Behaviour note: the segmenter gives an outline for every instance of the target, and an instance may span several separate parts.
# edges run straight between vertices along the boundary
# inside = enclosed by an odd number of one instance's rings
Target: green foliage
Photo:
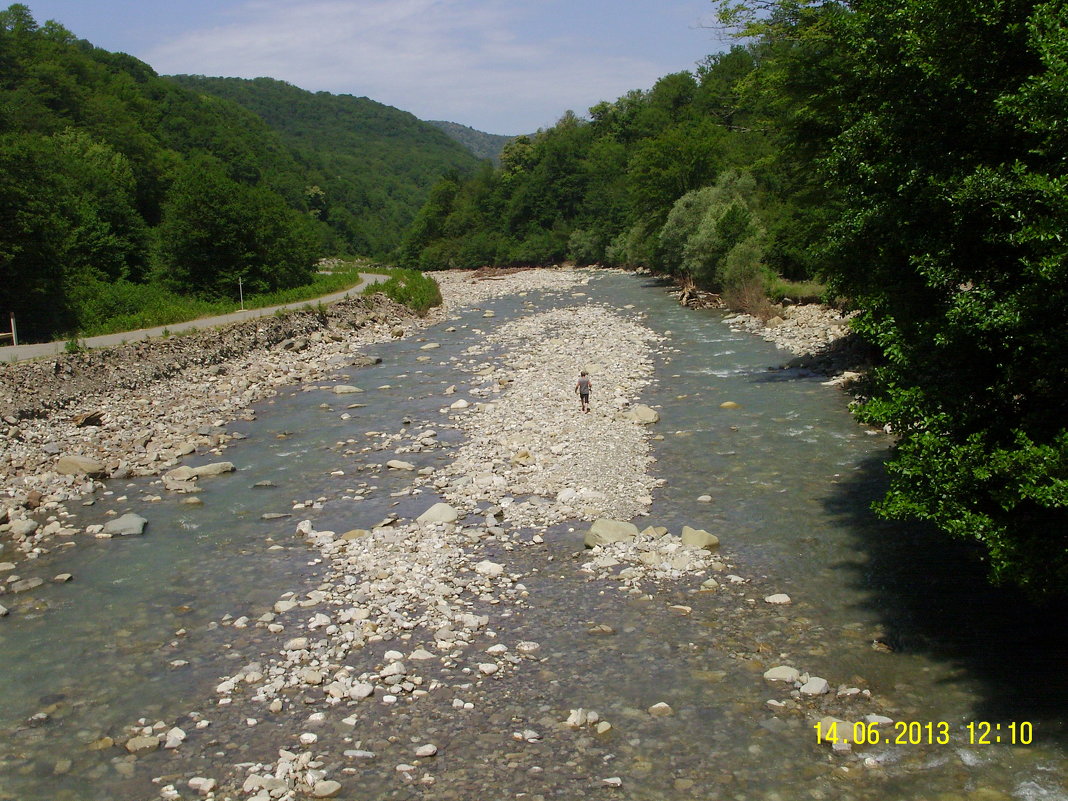
[[[767,282],[766,289],[768,298],[777,303],[787,300],[797,303],[815,303],[825,301],[828,293],[826,285],[817,281],[809,281],[797,282],[777,276],[771,276]]]
[[[688,193],[675,202],[660,233],[658,245],[658,265],[670,273],[684,277],[700,285],[722,290],[746,284],[763,288],[767,277],[763,261],[763,231],[753,207],[756,188],[751,176],[731,170],[722,173],[715,185]]]
[[[427,122],[443,131],[448,136],[462,145],[478,158],[491,160],[496,164],[500,163],[501,154],[504,148],[514,137],[505,135],[488,134],[465,125],[452,122],[434,120]]]
[[[236,103],[264,120],[302,165],[302,178],[273,174],[266,177],[274,189],[292,200],[292,195],[305,195],[309,184],[318,190],[311,211],[332,230],[336,250],[379,256],[394,249],[435,182],[446,172],[473,173],[480,159],[435,124],[420,121],[411,114],[365,98],[309,92],[274,78],[243,79],[180,75],[170,79],[190,90]]]
[[[164,79],[136,58],[95,48],[53,22],[38,25],[25,5],[0,10],[0,270],[0,311],[14,311],[25,341],[44,340],[81,329],[109,327],[100,317],[104,298],[130,299],[133,285],[166,284],[143,292],[145,302],[174,307],[166,291],[194,292],[206,298],[236,297],[238,277],[246,281],[248,293],[267,292],[308,283],[314,257],[326,251],[380,253],[394,247],[433,183],[447,169],[471,172],[479,161],[437,129],[405,113],[364,99],[308,93],[274,80],[221,82]]]
[[[237,298],[239,278],[250,293],[264,293],[298,286],[310,280],[316,258],[316,242],[308,218],[288,208],[279,196],[261,187],[250,187],[231,181],[219,165],[206,161],[189,163],[177,176],[159,228],[158,270],[160,278],[170,289],[207,298]]]
[[[636,266],[660,263],[677,270],[676,260],[658,252],[658,235],[674,204],[685,194],[713,184],[723,171],[753,164],[768,154],[763,137],[745,126],[750,117],[739,87],[756,63],[751,53],[743,47],[707,60],[696,73],[669,74],[647,92],[632,92],[613,103],[602,102],[591,108],[589,121],[567,112],[554,127],[515,138],[503,148],[500,169],[464,179],[454,175],[441,180],[407,232],[396,257],[404,265],[423,269],[553,263],[568,257],[578,262]],[[763,186],[753,188],[752,206],[760,206],[766,200]]]
[[[873,374],[873,398],[859,411],[865,421],[890,427],[899,438],[888,468],[892,487],[878,509],[883,515],[928,520],[950,534],[982,545],[994,580],[1016,583],[1036,594],[1064,592],[1068,578],[1068,335],[1056,321],[1068,302],[1068,172],[1065,165],[1065,91],[1068,79],[1068,6],[1062,0],[943,3],[932,0],[878,0],[859,4],[784,2],[768,17],[755,17],[768,50],[760,91],[782,110],[782,142],[795,166],[781,171],[783,187],[797,187],[819,210],[808,217],[780,214],[773,230],[801,235],[776,255],[819,251],[832,291],[849,298],[863,310],[855,328],[878,347],[886,360]]]
[[[370,285],[364,291],[365,296],[383,292],[392,299],[408,307],[421,316],[442,303],[440,288],[434,279],[416,270],[400,268],[378,269],[390,276],[386,282]]]
[[[180,323],[199,318],[227,314],[238,310],[238,303],[230,299],[208,300],[192,295],[173,292],[159,283],[136,283],[124,280],[112,282],[88,280],[72,290],[72,299],[80,312],[80,333],[84,336],[94,336]],[[381,268],[359,263],[348,262],[329,273],[317,273],[310,282],[298,287],[260,294],[245,293],[244,309],[253,309],[292,303],[341,291],[359,283],[361,269],[379,272]]]

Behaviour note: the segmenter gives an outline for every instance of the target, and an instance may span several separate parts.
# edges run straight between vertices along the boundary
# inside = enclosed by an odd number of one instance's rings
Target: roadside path
[[[310,304],[320,304],[328,305],[360,293],[369,285],[387,280],[386,274],[360,273],[361,281],[354,286],[329,295],[262,308],[243,310],[223,315],[202,318],[150,328],[86,338],[79,340],[87,347],[93,348],[113,346],[149,338],[161,336],[168,330],[174,333],[196,329],[205,329],[273,314],[281,310],[298,309]],[[58,354],[64,351],[69,339],[52,342],[0,347],[0,361],[7,363]]]

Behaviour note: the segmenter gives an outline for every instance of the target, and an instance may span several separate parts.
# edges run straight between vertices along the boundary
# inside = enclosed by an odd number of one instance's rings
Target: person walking
[[[580,400],[580,410],[587,413],[590,411],[589,404],[589,400],[592,387],[592,381],[588,376],[586,371],[581,371],[578,380],[576,384],[575,391],[578,395]]]

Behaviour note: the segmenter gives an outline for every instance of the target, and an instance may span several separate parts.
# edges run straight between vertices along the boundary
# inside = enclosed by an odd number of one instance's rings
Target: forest
[[[568,111],[555,126],[506,145],[499,168],[440,180],[404,238],[398,260],[421,269],[557,262],[648,268],[720,292],[732,306],[760,311],[768,297],[813,295],[861,312],[854,328],[878,353],[857,416],[896,435],[889,471],[890,489],[877,508],[885,517],[927,520],[948,534],[977,545],[995,582],[1018,585],[1035,596],[1064,592],[1068,583],[1068,330],[1060,318],[1068,304],[1068,3],[1063,0],[854,0],[724,0],[715,4],[718,28],[735,36],[735,46],[651,87],[590,108],[586,117]]]
[[[94,47],[53,21],[37,24],[26,5],[15,4],[0,14],[0,312],[14,312],[22,341],[36,341],[73,336],[96,321],[188,297],[209,301],[288,289],[310,283],[320,257],[340,255],[383,256],[391,250],[442,172],[473,172],[480,160],[437,128],[403,112],[366,99],[309,93],[278,81],[212,81],[190,77],[166,78],[131,56]]]

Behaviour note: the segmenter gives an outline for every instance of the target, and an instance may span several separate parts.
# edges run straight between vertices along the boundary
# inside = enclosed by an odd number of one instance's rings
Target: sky
[[[581,115],[600,100],[614,100],[633,89],[648,89],[663,75],[692,69],[707,55],[728,48],[716,32],[700,26],[712,18],[711,0],[250,0],[23,0],[39,23],[54,19],[77,36],[107,50],[126,52],[148,63],[159,73],[251,78],[264,76],[283,80],[307,90],[362,96],[411,112],[421,119],[454,121],[491,133],[513,135],[551,126],[569,109]]]

